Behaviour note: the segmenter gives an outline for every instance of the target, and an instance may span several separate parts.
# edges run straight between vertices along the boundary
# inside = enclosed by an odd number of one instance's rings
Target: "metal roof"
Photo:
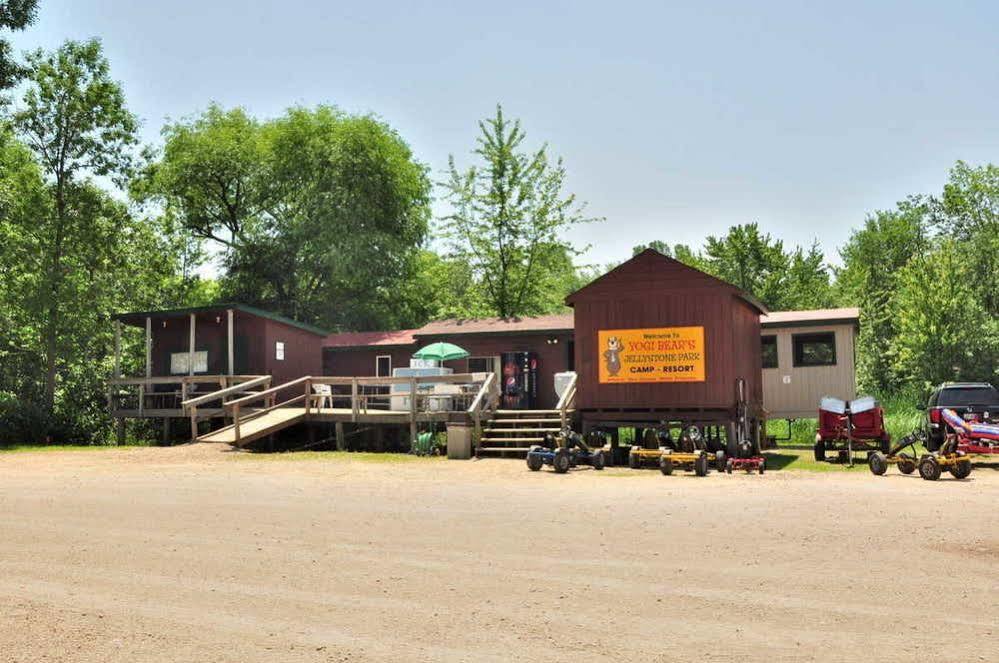
[[[328,331],[316,326],[248,305],[239,303],[220,303],[206,306],[146,311],[115,313],[110,318],[132,325],[142,326],[146,317],[168,318],[173,317],[182,317],[192,314],[222,312],[231,309],[291,326],[322,336],[327,336]]]
[[[823,325],[843,323],[850,323],[859,324],[860,309],[855,307],[843,308],[821,309],[796,311],[779,311],[760,316],[761,326],[766,327],[788,326],[803,325]]]

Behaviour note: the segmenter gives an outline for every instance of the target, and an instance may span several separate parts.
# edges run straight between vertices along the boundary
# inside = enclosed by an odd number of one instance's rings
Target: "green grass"
[[[919,407],[920,399],[908,394],[899,394],[879,401],[885,413],[886,426],[894,443],[922,425],[924,415]],[[810,446],[814,444],[817,425],[817,419],[798,419],[791,423],[791,440],[778,439],[778,446]],[[767,433],[780,438],[788,437],[787,422],[783,420],[768,420]]]
[[[46,453],[51,452],[76,451],[91,451],[124,448],[124,447],[97,445],[12,445],[8,446],[0,446],[0,454],[7,453],[38,452]]]
[[[345,461],[378,464],[422,463],[431,463],[446,460],[446,456],[417,456],[412,454],[397,452],[358,452],[336,451],[293,451],[295,452],[257,453],[238,453],[233,456],[238,459],[300,461],[324,461],[341,462]]]

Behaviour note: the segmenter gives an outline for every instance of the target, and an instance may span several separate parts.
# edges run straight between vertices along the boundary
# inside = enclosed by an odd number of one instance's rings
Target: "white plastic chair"
[[[317,400],[317,406],[321,409],[325,407],[332,409],[333,406],[332,391],[331,385],[325,384],[314,384],[312,387],[314,393],[320,397]]]

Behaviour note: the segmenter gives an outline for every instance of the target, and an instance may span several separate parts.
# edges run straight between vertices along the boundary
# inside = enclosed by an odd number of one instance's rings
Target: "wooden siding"
[[[816,418],[820,398],[827,395],[849,400],[856,397],[855,353],[855,326],[851,324],[822,326],[810,324],[803,326],[768,328],[761,331],[762,336],[772,335],[777,337],[778,368],[763,369],[763,380],[764,406],[772,418]],[[796,334],[808,334],[834,331],[835,336],[837,364],[832,366],[794,367],[792,337]]]
[[[681,408],[730,409],[735,405],[735,379],[746,379],[748,402],[758,408],[762,403],[759,310],[742,298],[736,288],[655,252],[645,251],[567,299],[575,307],[575,333],[576,369],[578,374],[576,405],[578,409]],[[599,384],[598,365],[603,351],[597,347],[598,330],[665,327],[704,326],[706,380],[694,383],[637,383]]]
[[[430,343],[443,340],[454,343],[469,352],[472,357],[498,356],[505,352],[532,351],[538,355],[538,401],[536,405],[540,410],[554,408],[558,400],[554,390],[554,374],[568,370],[569,360],[568,354],[573,334],[568,332],[532,334],[517,333],[477,334],[420,337],[417,343],[409,346],[374,346],[355,348],[325,348],[323,354],[323,375],[338,376],[374,376],[376,356],[387,355],[392,356],[392,368],[408,367],[411,356],[419,348]],[[467,372],[467,359],[445,362],[445,366],[453,369],[455,373]],[[550,338],[558,338],[558,343],[547,343]]]

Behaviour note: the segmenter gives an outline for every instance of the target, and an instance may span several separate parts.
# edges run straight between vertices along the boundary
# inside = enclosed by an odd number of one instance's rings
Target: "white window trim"
[[[392,355],[376,355],[375,370],[375,377],[391,377],[392,371]],[[388,375],[381,376],[378,372],[379,364],[381,359],[387,359],[389,364],[388,371]]]
[[[491,368],[487,372],[498,372],[497,368],[500,364],[501,358],[497,355],[483,355],[479,356],[469,356],[466,361],[466,369],[470,374],[472,371],[469,363],[473,360],[490,360],[491,364]]]
[[[186,375],[190,374],[188,363],[189,355],[189,351],[182,351],[170,353],[170,375]],[[195,374],[208,372],[208,350],[201,350],[194,353],[195,370],[193,371]]]

